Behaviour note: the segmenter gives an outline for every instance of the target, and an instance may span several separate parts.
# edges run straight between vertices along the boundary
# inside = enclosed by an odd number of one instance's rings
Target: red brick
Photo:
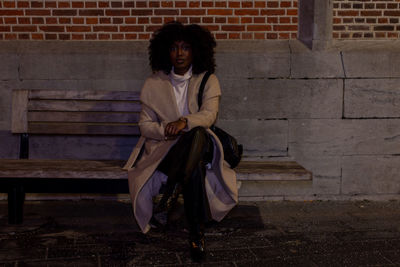
[[[267,39],[277,39],[278,37],[277,33],[267,33],[266,35]]]
[[[161,1],[161,6],[164,7],[173,7],[173,1]]]
[[[112,23],[115,24],[122,24],[123,22],[123,18],[118,17],[114,17],[113,19],[112,17]]]
[[[0,16],[16,16],[14,15],[20,16],[24,14],[23,11],[23,10],[7,9],[0,9]]]
[[[106,16],[129,16],[129,10],[121,9],[109,9],[111,10],[106,10]]]
[[[279,36],[278,40],[279,39],[290,39],[290,35],[287,33],[279,33],[278,37]]]
[[[384,15],[387,16],[400,16],[400,10],[396,10],[398,11],[384,11]]]
[[[84,40],[84,35],[82,34],[71,34],[71,39],[74,40]]]
[[[189,3],[189,7],[194,8],[200,7],[200,1],[190,1]]]
[[[82,16],[104,16],[104,10],[94,9],[82,9],[84,10],[79,10],[79,15]]]
[[[57,6],[57,2],[55,1],[46,1],[45,4],[45,8],[56,8]]]
[[[219,31],[220,30],[218,25],[203,25],[203,27],[204,27],[210,31],[211,32]]]
[[[189,23],[193,24],[197,24],[201,23],[201,18],[199,17],[190,17],[189,19]]]
[[[33,17],[32,20],[32,24],[42,24],[44,23],[44,19],[41,17]]]
[[[32,33],[32,40],[44,40],[44,38],[43,34],[37,33]]]
[[[17,35],[15,34],[5,34],[4,37],[5,40],[16,40],[17,39]]]
[[[241,25],[222,25],[222,30],[225,31],[243,31],[245,30],[245,26]]]
[[[390,32],[388,34],[388,38],[398,38],[399,36],[399,34],[398,33]]]
[[[222,8],[226,8],[227,6],[227,2],[225,1],[216,1],[215,3],[215,7]]]
[[[259,15],[259,10],[257,9],[237,9],[239,10],[235,10],[235,15],[243,16],[246,15]]]
[[[84,18],[73,18],[72,22],[74,23],[72,24],[84,24]]]
[[[279,23],[284,24],[289,24],[291,22],[291,18],[289,17],[280,17],[279,19]]]
[[[30,35],[28,34],[24,33],[22,34],[18,34],[18,39],[21,40],[29,40],[30,39]]]
[[[296,1],[293,2],[293,7],[298,7],[298,2]],[[296,33],[296,35],[297,35],[297,34]]]
[[[131,11],[131,15],[134,16],[149,16],[153,15],[153,11],[150,9],[134,9]]]
[[[340,24],[341,22],[341,18],[333,18],[333,24]]]
[[[18,17],[18,24],[30,24],[31,22],[29,17]]]
[[[367,18],[366,21],[366,23],[371,23],[375,24],[377,22],[376,18]]]
[[[241,23],[244,24],[252,23],[253,22],[253,18],[251,17],[241,17]]]
[[[9,26],[0,26],[0,32],[10,32],[11,31],[11,27]]]
[[[204,15],[206,14],[206,10],[204,9],[182,9],[181,11],[181,15],[185,16],[200,15]]]
[[[29,2],[27,1],[17,1],[17,7],[20,8],[28,8],[29,6]],[[1,7],[1,3],[0,5]]]
[[[397,9],[399,5],[396,3],[388,3],[387,6],[388,9]]]
[[[84,6],[84,2],[75,2],[75,1],[71,3],[72,8],[83,8]]]
[[[150,39],[150,34],[139,34],[139,39],[143,40],[147,40]]]
[[[293,23],[297,24],[298,22],[298,17],[292,17],[292,23]]]
[[[287,1],[283,1],[280,3],[280,7],[291,7],[291,2]]]
[[[118,31],[118,27],[116,26],[93,26],[93,32],[116,32]],[[131,27],[129,26],[124,26],[127,27]]]
[[[70,24],[71,22],[71,18],[59,18],[59,24]]]
[[[336,38],[334,39],[339,38],[339,34],[337,33],[332,33],[332,38]]]
[[[110,34],[99,34],[98,38],[100,39],[98,40],[106,40],[110,39]]]
[[[162,18],[158,17],[152,17],[151,19],[151,23],[154,24],[162,24]]]
[[[89,26],[67,26],[66,28],[67,32],[91,32],[91,27]]]
[[[85,34],[85,40],[93,40],[97,39],[97,34]]]
[[[212,1],[202,1],[202,7],[213,7],[214,6],[214,2]]]
[[[223,24],[227,22],[227,18],[225,17],[215,17],[215,23]]]
[[[64,26],[39,26],[39,28],[41,31],[48,32],[64,32]]]
[[[142,32],[144,31],[144,27],[142,26],[120,26],[120,32]],[[158,25],[157,27],[159,27]]]
[[[70,3],[65,1],[61,2],[58,2],[58,8],[69,8],[70,7]]]
[[[214,22],[214,18],[212,17],[203,17],[202,19],[202,23],[213,23]],[[229,18],[228,19],[229,21]]]
[[[378,18],[378,23],[382,24],[383,23],[388,23],[389,22],[388,18]]]
[[[393,31],[395,29],[393,25],[381,25],[377,26],[374,26],[374,31]]]
[[[114,8],[122,8],[123,7],[123,3],[119,1],[112,1],[111,3],[111,7]]]
[[[47,19],[46,17],[46,24],[57,24],[58,23],[57,18],[52,17],[48,17]]]
[[[85,8],[97,8],[97,2],[85,2]]]
[[[286,10],[286,13],[287,15],[296,16],[298,15],[298,10],[296,9],[290,9]]]
[[[285,15],[285,10],[283,9],[262,9],[261,11],[261,15],[268,16]]]
[[[147,1],[136,1],[136,7],[139,8],[146,8],[147,6]]]
[[[291,39],[297,39],[297,33],[291,33]]]
[[[228,35],[224,33],[217,33],[215,36],[216,39],[227,39],[227,37]]]
[[[338,15],[341,16],[353,16],[351,17],[357,16],[359,15],[359,11],[338,11]]]
[[[275,1],[267,1],[267,7],[271,8],[275,8],[279,7],[279,2]]]
[[[115,40],[123,40],[124,36],[123,34],[112,34],[112,39]]]
[[[154,11],[154,15],[159,16],[165,15],[170,16],[174,16],[179,14],[178,10],[176,9],[155,9]],[[189,9],[192,11],[197,11],[200,9]],[[182,11],[182,15],[186,15],[183,13]]]
[[[229,39],[240,39],[240,33],[229,33]]]
[[[265,8],[266,4],[266,2],[264,1],[255,1],[254,7],[255,6],[257,8]]]
[[[386,37],[384,32],[377,32],[376,34],[375,32],[375,37],[380,38],[385,38]]]
[[[361,16],[380,16],[382,15],[382,11],[361,11]]]
[[[176,20],[175,19],[174,17],[164,17],[163,19],[165,24],[166,23]],[[179,19],[178,17],[178,21],[182,22],[183,24],[181,16]]]
[[[45,2],[41,1],[31,1],[31,7],[34,8],[43,8],[43,3]]]
[[[208,9],[207,12],[208,15],[213,15],[222,16],[231,15],[233,14],[233,10],[231,9]]]
[[[13,1],[4,1],[3,3],[3,7],[8,8],[15,8],[15,2]]]
[[[52,11],[52,15],[55,16],[75,16],[77,14],[77,10],[71,9],[56,9]]]
[[[269,25],[247,25],[247,31],[271,31],[271,26]]]
[[[254,17],[254,23],[265,23],[266,19],[265,17]]]
[[[343,18],[343,23],[353,23],[354,19],[352,18]]]
[[[106,8],[110,6],[108,1],[99,1],[98,3],[98,7],[101,8]],[[128,7],[129,3],[134,3],[132,2],[124,2],[124,6],[127,7]],[[85,39],[87,38],[85,34]],[[97,36],[94,37],[97,38]]]
[[[156,1],[150,1],[149,3],[149,7],[158,7],[156,8],[160,7],[160,2]]]
[[[189,22],[189,21],[188,17],[179,17],[176,19],[179,23],[180,22],[184,24],[190,23]],[[176,18],[170,17],[165,17],[166,21],[176,20],[174,19]]]
[[[125,23],[128,24],[136,24],[137,22],[137,18],[135,17],[126,17],[125,19]]]
[[[228,3],[228,7],[233,8],[240,8],[240,2],[235,2],[231,1],[229,2]]]
[[[254,39],[265,39],[265,34],[263,33],[254,33]]]
[[[139,17],[137,22],[139,23],[137,24],[149,24],[149,17]]]
[[[42,9],[27,9],[29,10],[25,10],[25,14],[29,16],[49,16],[50,14],[50,10]]]
[[[376,6],[377,9],[386,9],[386,4],[382,3],[377,3]]]
[[[273,28],[274,31],[297,31],[297,25],[274,25]]]
[[[233,24],[239,24],[240,22],[239,17],[228,17],[228,23]]]
[[[90,18],[86,18],[86,24],[97,24],[99,23],[99,19],[97,18],[92,17]]]
[[[242,4],[242,8],[249,8],[253,7],[253,2],[251,1],[243,1]]]
[[[251,33],[241,33],[241,38],[244,39],[248,39],[246,40],[250,39],[253,39],[253,34]]]
[[[137,34],[125,34],[125,39],[128,40],[136,40],[138,36]]]
[[[269,23],[273,24],[278,23],[278,17],[267,17],[267,23]]]

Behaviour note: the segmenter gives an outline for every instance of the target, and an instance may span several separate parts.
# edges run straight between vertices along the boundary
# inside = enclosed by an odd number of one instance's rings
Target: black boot
[[[194,262],[201,262],[205,259],[206,255],[205,242],[204,236],[204,232],[199,232],[195,238],[190,238],[189,244],[190,246],[190,253],[191,257]]]

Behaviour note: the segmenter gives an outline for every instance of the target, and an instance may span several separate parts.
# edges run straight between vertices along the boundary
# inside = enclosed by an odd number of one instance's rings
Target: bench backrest
[[[84,90],[39,90],[35,89],[27,90],[22,89],[13,91],[12,124],[12,133],[45,134],[80,135],[139,135],[138,121],[140,109],[139,92],[129,91]]]

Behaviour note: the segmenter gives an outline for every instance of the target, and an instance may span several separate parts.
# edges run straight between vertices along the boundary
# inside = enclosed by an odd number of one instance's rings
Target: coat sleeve
[[[203,94],[203,101],[201,106],[198,112],[190,114],[183,116],[189,121],[187,126],[188,130],[198,126],[201,126],[205,128],[209,128],[213,124],[214,124],[217,118],[221,93],[219,82],[216,76],[213,73],[209,78],[205,86]]]

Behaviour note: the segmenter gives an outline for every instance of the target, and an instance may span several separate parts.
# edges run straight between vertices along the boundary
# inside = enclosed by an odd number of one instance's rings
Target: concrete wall
[[[302,188],[293,187],[281,193],[289,199],[342,199],[347,198],[398,199],[400,191],[400,68],[400,42],[337,42],[324,49],[310,50],[299,41],[227,41],[218,43],[217,54],[218,74],[223,92],[218,124],[236,136],[244,145],[246,158],[260,160],[294,159],[314,174],[312,187]],[[11,102],[11,89],[18,88],[89,89],[131,90],[139,91],[144,79],[150,72],[147,61],[146,43],[138,42],[71,42],[67,43],[53,42],[1,42],[0,50],[0,158],[18,158],[18,137],[10,134]],[[115,158],[126,159],[136,139],[127,139],[103,138],[96,140],[86,137],[59,137],[51,142],[45,137],[31,137],[31,157],[72,158]]]

